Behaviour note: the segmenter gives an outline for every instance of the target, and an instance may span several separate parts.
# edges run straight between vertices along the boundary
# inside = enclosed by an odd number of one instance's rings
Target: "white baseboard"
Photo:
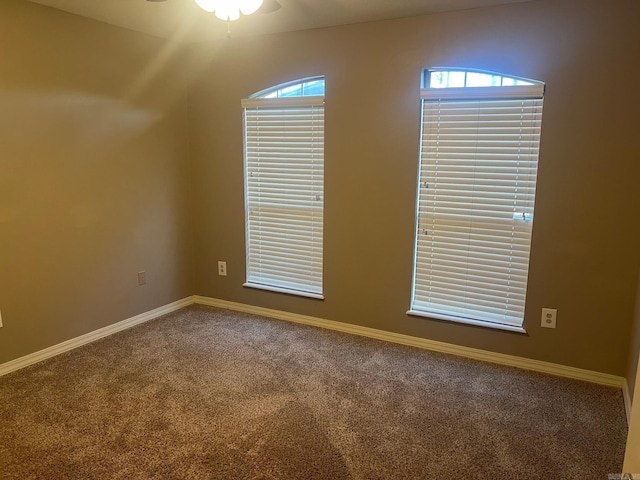
[[[254,314],[338,331],[428,350],[451,354],[483,361],[525,369],[619,388],[623,388],[625,381],[623,377],[536,360],[467,347],[365,327],[282,311],[200,296],[195,296],[194,301],[198,304],[206,305]]]
[[[0,365],[0,377],[20,369],[68,351],[121,331],[179,309],[194,303],[194,297],[189,297],[169,304],[102,328],[31,354],[19,358]]]

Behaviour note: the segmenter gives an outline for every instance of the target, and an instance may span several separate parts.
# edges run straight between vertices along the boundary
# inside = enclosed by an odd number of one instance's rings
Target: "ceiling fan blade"
[[[263,4],[262,5],[259,10],[259,12],[263,14],[267,14],[272,13],[280,9],[281,7],[280,3],[276,0],[264,0]]]

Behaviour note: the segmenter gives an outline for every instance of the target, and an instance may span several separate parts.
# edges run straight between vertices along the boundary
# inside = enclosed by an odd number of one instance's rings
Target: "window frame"
[[[241,101],[243,112],[243,161],[244,171],[246,280],[242,286],[315,299],[324,299],[324,232],[324,95],[270,97],[273,93],[299,84],[304,95],[304,84],[321,81],[324,94],[324,76],[316,76],[283,83],[258,92]],[[282,185],[281,179],[300,174],[298,170],[294,174],[282,159],[273,161],[279,164],[264,164],[278,171],[278,179],[261,183],[257,180],[259,187],[251,186],[252,170],[260,160],[260,153],[249,153],[248,115],[260,116],[261,110],[267,119],[271,110],[283,124],[301,112],[313,112],[311,120],[302,121],[306,128],[311,128],[310,133],[305,130],[312,142],[309,147],[303,147],[295,161],[303,160],[302,175],[311,175],[302,179],[303,184],[310,184],[309,191],[314,200],[306,199],[310,213],[303,223],[313,230],[305,230],[311,237],[309,242],[292,240],[295,228],[294,222],[287,225],[286,220],[279,220],[284,227],[275,236],[273,228],[268,234],[257,235],[266,238],[270,235],[277,240],[265,240],[267,247],[280,247],[283,253],[267,254],[267,264],[272,260],[283,265],[280,270],[276,265],[269,271],[261,259],[263,255],[255,252],[256,246],[263,243],[254,241],[254,230],[268,227],[275,220],[255,220],[251,209],[265,207],[256,202],[252,203],[259,194],[256,189],[271,189],[272,197],[275,184],[284,189],[293,188],[291,183]],[[287,203],[288,191],[278,201],[277,210],[305,209],[299,204]],[[307,284],[300,280],[300,274],[291,271],[297,266],[310,265],[317,265],[310,269]],[[276,143],[285,144],[293,138],[285,132],[277,138]],[[310,249],[291,252],[299,243],[311,243]],[[266,154],[265,158],[282,155],[280,151],[276,153]],[[300,178],[297,176],[295,188],[299,189]],[[316,230],[318,225],[318,205],[319,201],[319,235]],[[287,281],[284,276],[288,270],[291,275]],[[320,150],[317,149],[317,140],[321,141]],[[298,259],[305,254],[309,256],[304,260]]]
[[[325,76],[313,76],[311,77],[307,77],[296,80],[286,82],[261,90],[247,97],[247,100],[258,99],[262,99],[269,100],[287,98],[299,98],[320,97],[324,98],[324,92]],[[323,85],[322,89],[323,93],[322,95],[305,95],[304,90],[304,85],[317,82],[322,81]],[[297,84],[301,86],[302,95],[294,96],[282,96],[272,97],[271,95],[287,88],[297,86]]]
[[[454,88],[463,88],[467,89],[472,88],[493,88],[504,87],[523,86],[542,85],[544,88],[544,83],[539,81],[517,76],[509,75],[491,71],[468,68],[431,67],[423,69],[422,80],[422,88],[427,89],[432,88],[442,90],[448,90]],[[479,86],[448,87],[435,87],[431,85],[431,76],[436,73],[465,73],[465,84],[466,82],[467,74],[479,74],[492,76],[501,78],[501,84],[505,78],[511,80],[521,83],[512,85],[489,86],[485,87]]]
[[[426,257],[421,257],[419,253],[422,209],[426,207],[422,202],[425,162],[423,157],[428,147],[425,144],[425,133],[427,102],[436,100],[448,102],[477,100],[479,105],[484,101],[530,98],[537,98],[540,102],[540,110],[537,127],[541,128],[542,108],[545,87],[543,82],[536,81],[492,72],[470,69],[434,68],[424,69],[422,75],[420,141],[420,152],[418,166],[418,175],[414,240],[414,248],[410,308],[406,313],[410,315],[444,320],[522,333],[526,333],[524,326],[529,263],[530,259],[530,245],[533,216],[523,215],[523,219],[516,219],[516,214],[513,215],[513,221],[519,220],[530,224],[528,240],[526,270],[524,277],[524,295],[520,325],[505,323],[447,312],[443,313],[432,306],[432,310],[424,307],[416,308],[416,298],[418,287],[417,273],[419,262],[424,262]],[[468,86],[462,87],[429,87],[430,75],[435,71],[448,71],[481,73],[526,82],[526,85],[515,85],[483,87]],[[535,201],[535,190],[537,182],[537,168],[539,157],[540,136],[536,144],[535,168],[533,188],[533,193],[531,197],[531,212],[533,212]]]

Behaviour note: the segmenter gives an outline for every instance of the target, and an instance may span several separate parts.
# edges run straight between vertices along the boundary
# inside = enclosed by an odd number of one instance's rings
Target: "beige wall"
[[[5,325],[0,331],[0,364],[194,293],[620,375],[626,374],[640,257],[636,219],[640,193],[636,187],[640,166],[637,143],[639,94],[633,88],[640,75],[639,1],[545,0],[508,6],[230,41],[190,46],[193,75],[187,103],[182,57],[171,43],[16,0],[1,0],[0,5],[0,156],[0,307]],[[415,188],[417,170],[420,70],[426,66],[454,66],[486,69],[545,81],[547,85],[526,321],[527,336],[406,316],[410,295]],[[325,302],[245,289],[241,97],[284,81],[322,73],[327,79],[326,132]],[[557,330],[538,327],[541,307],[559,308]],[[216,260],[228,261],[229,276],[216,276]],[[136,271],[147,270],[148,286],[136,286]]]
[[[164,41],[25,2],[13,0],[1,0],[0,5],[0,181],[0,307],[5,325],[0,331],[0,364],[190,295],[189,224],[185,74],[175,63],[168,72],[159,67],[172,58],[170,46]],[[137,271],[146,269],[148,285],[137,287]]]
[[[202,44],[191,49],[199,68],[189,98],[192,163],[194,168],[195,290],[198,294],[298,313],[624,376],[639,265],[637,212],[640,202],[637,179],[640,174],[637,109],[640,48],[640,1],[544,0],[507,6],[246,39],[232,39],[222,45]],[[484,69],[546,81],[546,88],[537,200],[525,325],[528,333],[523,335],[406,316],[410,298],[420,103],[417,95],[422,66],[452,66]],[[325,301],[318,301],[243,288],[245,262],[244,237],[241,98],[278,83],[311,75],[326,75],[326,122]],[[558,308],[558,329],[540,329],[541,307]],[[228,277],[216,276],[216,260],[228,261]]]

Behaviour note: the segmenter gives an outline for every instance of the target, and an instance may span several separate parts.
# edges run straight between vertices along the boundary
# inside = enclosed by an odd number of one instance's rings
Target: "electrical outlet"
[[[227,274],[227,268],[226,261],[218,261],[218,275],[222,276],[226,276]]]
[[[141,286],[146,284],[146,273],[145,271],[141,271],[139,272],[138,273],[138,285]]]
[[[542,311],[541,326],[545,328],[556,328],[557,313],[557,309],[543,308]]]

